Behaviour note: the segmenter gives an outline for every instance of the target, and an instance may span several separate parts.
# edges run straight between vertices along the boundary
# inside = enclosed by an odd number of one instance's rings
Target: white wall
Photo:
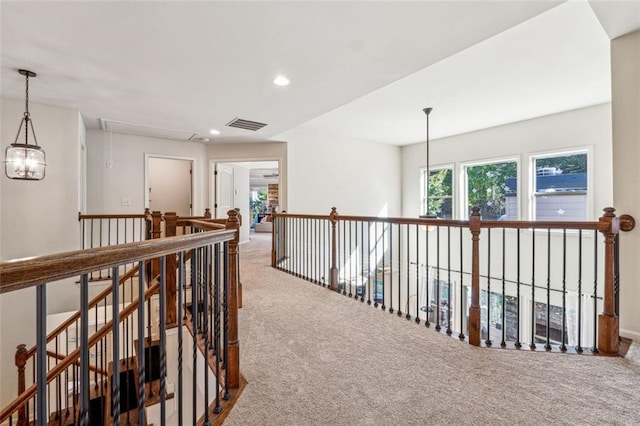
[[[430,141],[430,159],[431,167],[471,161],[479,161],[500,158],[516,158],[520,160],[519,192],[520,196],[520,218],[527,221],[529,217],[527,198],[522,195],[527,193],[530,182],[529,155],[588,147],[592,148],[589,172],[591,219],[597,219],[601,214],[603,208],[611,206],[613,201],[612,191],[611,112],[611,104],[604,104],[469,133]],[[418,216],[420,209],[420,168],[426,167],[426,152],[424,143],[402,147],[402,216],[413,217]],[[437,126],[437,110],[431,116],[431,127]]]
[[[613,122],[613,164],[614,192],[614,206],[618,209],[617,214],[630,214],[640,221],[640,56],[640,31],[612,40],[612,100]],[[640,310],[637,306],[640,302],[640,262],[640,230],[637,225],[634,231],[622,235],[621,242],[621,307],[620,324],[621,334],[640,342]]]
[[[88,130],[87,135],[88,154],[87,152],[88,176],[87,213],[143,213],[145,207],[144,160],[145,154],[160,156],[194,159],[193,214],[203,214],[208,202],[206,187],[207,165],[205,160],[206,148],[204,144],[198,142],[176,141],[148,137],[105,132],[98,130]],[[131,206],[122,206],[122,198],[130,198]],[[107,167],[107,160],[112,161],[112,168]]]
[[[400,216],[400,147],[326,134],[302,126],[278,136],[288,141],[290,171],[289,188],[289,213],[329,214],[331,207],[336,207],[338,212],[347,215]]]
[[[30,111],[39,144],[45,150],[47,164],[45,180],[35,182],[10,180],[3,175],[0,179],[1,220],[0,227],[0,259],[5,260],[60,252],[79,249],[79,231],[77,218],[80,186],[78,160],[83,126],[79,112],[30,102]],[[0,295],[0,341],[2,345],[0,364],[0,406],[15,397],[17,380],[12,351],[20,342],[32,346],[35,342],[35,289],[30,289]],[[47,313],[76,309],[79,291],[72,281],[65,281],[48,286],[47,296],[48,302]],[[1,129],[2,139],[6,145],[13,142],[24,110],[24,101],[2,99]],[[1,152],[4,160],[4,144]]]

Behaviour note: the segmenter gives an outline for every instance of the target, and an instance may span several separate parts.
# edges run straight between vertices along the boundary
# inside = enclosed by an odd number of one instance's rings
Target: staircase
[[[89,249],[15,262],[0,264],[0,273],[3,277],[0,293],[34,285],[38,296],[38,330],[46,329],[46,291],[62,279],[79,275],[81,308],[49,333],[39,332],[37,344],[28,350],[25,344],[19,347],[15,357],[18,370],[18,396],[0,412],[0,424],[99,425],[114,424],[118,417],[120,424],[221,424],[242,390],[244,382],[239,373],[239,343],[237,337],[238,264],[237,248],[239,221],[236,210],[221,224],[207,218],[177,218],[176,214],[155,215],[152,240]],[[87,297],[89,280],[96,272],[106,278],[106,288],[89,302]],[[125,272],[124,265],[136,265]],[[163,221],[165,237],[159,230]]]

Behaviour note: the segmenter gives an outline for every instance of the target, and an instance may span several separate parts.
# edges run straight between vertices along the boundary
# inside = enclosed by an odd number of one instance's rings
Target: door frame
[[[149,194],[148,190],[149,168],[149,159],[154,158],[189,161],[191,162],[191,177],[190,182],[191,204],[190,214],[194,215],[194,207],[199,204],[196,199],[196,194],[194,190],[195,186],[196,164],[196,159],[191,157],[174,156],[162,154],[156,154],[144,153],[144,185],[143,189],[144,195],[144,208],[149,209]]]
[[[236,163],[253,162],[274,161],[278,162],[278,170],[279,174],[278,179],[278,196],[279,202],[282,203],[283,190],[282,184],[283,170],[283,157],[270,157],[250,157],[240,158],[234,157],[217,159],[213,158],[209,160],[209,173],[208,177],[209,193],[209,207],[212,212],[214,211],[214,206],[216,198],[215,193],[216,188],[214,176],[215,166],[218,163]],[[282,204],[280,206],[279,211],[282,211]]]

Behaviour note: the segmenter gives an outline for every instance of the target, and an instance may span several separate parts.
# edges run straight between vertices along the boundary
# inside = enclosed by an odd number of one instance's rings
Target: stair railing
[[[606,208],[599,221],[583,222],[518,221],[483,220],[475,209],[468,220],[361,217],[340,215],[334,207],[329,215],[275,214],[272,241],[272,266],[402,317],[457,337],[475,346],[526,347],[532,350],[618,354],[619,232],[632,230],[636,221],[629,215],[615,216],[613,208]]]
[[[51,416],[65,416],[61,423],[103,424],[108,416],[135,415],[140,425],[146,421],[146,403],[155,396],[161,407],[155,418],[165,419],[170,415],[183,417],[183,413],[167,413],[167,377],[171,375],[178,388],[179,398],[182,398],[182,380],[175,381],[176,372],[189,367],[182,364],[182,347],[172,348],[179,352],[179,365],[167,366],[167,280],[168,260],[177,259],[178,293],[183,293],[194,277],[203,292],[201,299],[196,298],[195,306],[214,296],[225,300],[214,307],[224,306],[224,312],[217,317],[218,329],[211,331],[209,326],[205,327],[206,333],[196,331],[196,335],[212,335],[220,345],[214,353],[206,346],[204,357],[215,356],[225,368],[226,379],[221,393],[204,400],[216,415],[224,411],[225,403],[220,400],[238,393],[239,383],[234,382],[234,377],[239,377],[237,330],[237,302],[235,320],[231,320],[237,283],[232,266],[238,259],[230,259],[234,240],[237,247],[237,217],[233,211],[230,215],[231,230],[206,231],[195,234],[125,244],[0,263],[1,284],[0,294],[35,287],[37,297],[37,338],[34,363],[31,371],[23,365],[18,374],[21,381],[30,373],[34,379],[32,386],[22,388],[17,398],[0,412],[0,423],[8,420],[9,424],[47,423]],[[46,325],[46,290],[58,281],[80,275],[80,316],[77,334],[71,337],[81,341],[73,351],[47,346]],[[91,335],[89,320],[98,321],[89,307],[88,286],[91,271],[111,270],[111,318],[106,314],[100,320],[105,323]],[[160,263],[158,283],[148,288],[145,284],[152,278],[147,272],[140,274],[137,289],[137,298],[121,299],[119,272],[122,265],[133,262],[143,271],[145,262],[159,257]],[[154,328],[159,342],[159,376],[156,389],[144,379],[150,373],[145,362],[151,330],[144,327],[153,313],[144,303],[155,296],[159,304],[157,324]],[[125,353],[135,342],[137,355],[135,359],[136,369],[132,370],[137,389],[120,386],[120,378],[127,380],[128,363],[134,352]],[[193,360],[194,383],[208,380],[209,373],[197,369]],[[106,395],[108,403],[102,398],[103,411],[95,411],[94,401]],[[28,352],[22,345],[15,358],[25,358]],[[182,327],[176,327],[178,340],[182,340]],[[51,369],[47,368],[52,359],[57,362]],[[197,257],[187,262],[187,253]],[[130,403],[133,396],[137,400],[134,408]],[[185,275],[188,268],[191,272],[191,280]],[[178,303],[178,311],[183,309],[183,303]],[[195,377],[197,371],[205,377]],[[219,370],[215,380],[222,377]],[[217,270],[215,275],[207,271]],[[185,401],[179,400],[178,407]]]

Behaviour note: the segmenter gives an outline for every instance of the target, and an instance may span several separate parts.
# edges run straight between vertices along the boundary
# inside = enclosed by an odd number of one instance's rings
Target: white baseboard
[[[640,333],[628,330],[620,329],[619,333],[620,335],[621,336],[626,338],[631,339],[636,342],[640,343]]]

